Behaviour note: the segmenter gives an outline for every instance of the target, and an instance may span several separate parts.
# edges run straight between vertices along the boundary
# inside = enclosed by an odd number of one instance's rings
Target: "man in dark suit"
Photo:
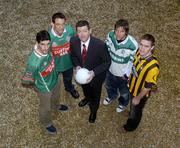
[[[88,69],[89,71],[90,78],[88,79],[86,84],[81,85],[82,87],[85,98],[78,103],[79,107],[82,107],[89,103],[90,110],[89,123],[94,123],[96,119],[96,114],[99,107],[100,100],[102,87],[102,83],[104,82],[106,74],[111,62],[110,58],[106,44],[102,41],[92,36],[91,35],[91,29],[89,23],[85,20],[81,20],[76,23],[76,27],[77,35],[76,37],[71,38],[70,42],[71,54],[72,59],[75,70],[75,74],[78,69],[79,69],[83,67]]]

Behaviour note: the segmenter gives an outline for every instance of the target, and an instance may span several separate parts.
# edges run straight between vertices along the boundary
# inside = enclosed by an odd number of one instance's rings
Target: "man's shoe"
[[[94,123],[96,119],[96,113],[90,113],[89,120],[90,123]]]
[[[70,91],[71,96],[75,98],[79,98],[80,94],[79,96],[78,90],[77,92],[74,88],[74,90]]]
[[[129,132],[133,132],[136,128],[129,126],[127,123],[124,125],[123,126],[124,131]]]
[[[68,110],[68,106],[61,104],[60,103],[58,110],[58,111],[62,112],[66,112]]]
[[[123,125],[121,128],[120,126],[119,132],[122,133],[127,133],[128,132],[124,127]]]
[[[45,128],[47,133],[49,134],[53,134],[52,135],[57,133],[57,131],[55,127],[51,124],[52,125],[50,125]]]
[[[87,103],[88,105],[88,100],[86,99],[84,99],[80,101],[78,105],[80,107],[82,107],[86,105]]]
[[[115,111],[119,113],[124,111],[126,107],[122,105],[120,105],[115,109],[117,110]]]
[[[113,100],[107,97],[108,98],[104,99],[103,104],[106,105],[110,104],[112,101]]]

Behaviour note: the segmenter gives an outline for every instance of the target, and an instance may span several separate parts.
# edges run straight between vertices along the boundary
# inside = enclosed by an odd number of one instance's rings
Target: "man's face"
[[[62,35],[63,31],[64,33],[65,19],[57,18],[56,18],[54,23],[52,23],[55,33],[59,35]]]
[[[40,41],[40,43],[38,43],[38,51],[42,54],[47,54],[48,52],[48,50],[50,46],[50,40],[43,40],[45,41]]]
[[[87,29],[89,28],[87,26],[83,26],[81,27],[77,27],[77,34],[80,39],[82,42],[86,42],[89,38],[91,33],[91,29]]]
[[[140,41],[139,48],[139,50],[140,56],[145,58],[146,57],[152,54],[151,50],[152,51],[154,47],[154,45],[153,47],[151,42],[152,41],[150,41],[143,39]]]
[[[124,40],[126,36],[126,32],[123,27],[119,27],[115,29],[115,33],[117,41],[118,40]]]

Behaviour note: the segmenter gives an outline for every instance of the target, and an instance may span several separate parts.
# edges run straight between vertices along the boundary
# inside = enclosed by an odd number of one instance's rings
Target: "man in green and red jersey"
[[[52,55],[49,51],[50,43],[50,36],[48,32],[44,30],[43,30],[38,33],[37,32],[36,39],[37,43],[29,56],[25,73],[22,78],[22,84],[25,86],[33,86],[35,89],[40,100],[39,113],[40,122],[41,122],[47,132],[51,134],[55,134],[56,133],[56,129],[53,124],[52,122],[51,115],[51,108],[60,111],[65,111],[69,108],[67,106],[59,104],[60,90],[60,81],[58,81],[58,75],[55,69],[54,59]]]
[[[64,14],[60,12],[53,14],[52,19],[51,26],[48,31],[49,31],[51,38],[51,45],[52,53],[55,59],[55,64],[58,74],[62,73],[63,77],[64,87],[65,85],[65,90],[69,92],[74,98],[79,98],[79,94],[75,89],[72,83],[73,71],[73,67],[71,58],[70,53],[70,44],[69,42],[71,37],[75,35],[75,32],[71,25],[67,25],[65,24],[66,20],[66,18]]]

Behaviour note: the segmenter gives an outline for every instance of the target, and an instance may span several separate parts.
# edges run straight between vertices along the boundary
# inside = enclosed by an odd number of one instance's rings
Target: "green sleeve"
[[[37,74],[37,67],[34,65],[28,62],[25,73],[24,74],[22,78],[22,82],[21,80],[22,84],[34,84],[35,78]]]

